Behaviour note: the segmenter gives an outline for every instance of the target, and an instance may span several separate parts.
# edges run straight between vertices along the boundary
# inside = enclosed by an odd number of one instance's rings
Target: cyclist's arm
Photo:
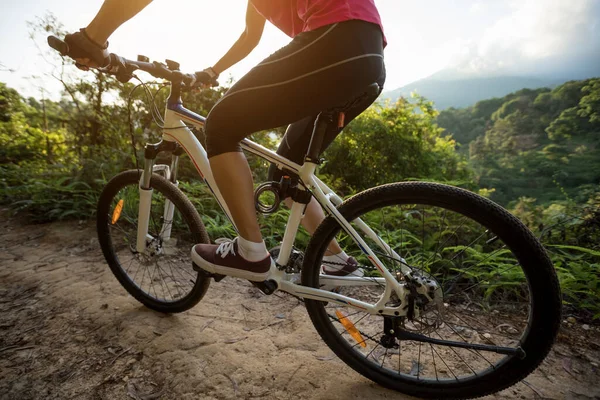
[[[85,30],[87,35],[94,41],[100,45],[104,44],[112,33],[122,24],[137,14],[149,4],[153,0],[105,0],[101,8],[95,17]]]
[[[258,13],[252,4],[248,2],[246,17],[246,28],[240,37],[229,50],[212,68],[218,75],[245,58],[258,44],[263,32],[266,19]]]

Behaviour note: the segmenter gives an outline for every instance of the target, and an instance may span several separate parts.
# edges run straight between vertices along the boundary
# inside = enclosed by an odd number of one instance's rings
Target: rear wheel
[[[119,174],[110,180],[104,189],[100,197],[97,210],[97,229],[99,241],[104,255],[111,270],[120,283],[130,294],[147,307],[162,312],[174,313],[188,310],[199,302],[207,291],[210,280],[193,269],[190,254],[192,246],[197,243],[210,243],[207,233],[198,214],[190,202],[176,186],[157,174],[153,174],[150,184],[153,190],[146,250],[143,254],[136,251],[139,201],[139,183],[141,171],[131,170]],[[171,221],[165,221],[165,202],[172,202],[175,210]],[[170,237],[165,237],[170,229]]]
[[[396,256],[359,231],[360,235],[395,277],[403,258],[415,275],[431,282],[430,299],[415,291],[405,299],[394,300],[414,313],[408,317],[381,317],[347,306],[306,299],[306,305],[313,324],[329,347],[353,369],[384,386],[418,397],[439,398],[478,397],[501,390],[518,382],[535,369],[548,354],[559,328],[561,300],[555,271],[541,244],[523,224],[501,207],[486,199],[464,190],[444,185],[414,182],[384,185],[354,196],[339,207],[339,211],[357,229],[357,217],[365,222],[396,252]],[[365,278],[379,275],[370,260],[332,217],[328,217],[316,231],[307,249],[302,274],[302,284],[316,288],[324,286],[326,281],[320,274],[323,256],[330,241],[335,237],[349,256],[353,256],[366,271]],[[383,295],[386,285],[385,284],[337,287],[341,294],[373,304]],[[406,285],[412,284],[399,274],[398,279]]]

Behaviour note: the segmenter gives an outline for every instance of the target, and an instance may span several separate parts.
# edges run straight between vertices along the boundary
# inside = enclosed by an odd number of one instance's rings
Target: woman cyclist
[[[219,61],[211,67],[196,73],[198,82],[214,82],[221,73],[246,57],[258,44],[267,20],[292,38],[291,42],[258,64],[228,90],[209,113],[205,126],[208,156],[215,181],[231,213],[239,233],[236,239],[219,245],[199,244],[192,248],[192,258],[195,264],[210,272],[258,281],[266,280],[273,263],[261,235],[255,212],[252,175],[239,143],[244,138],[257,131],[289,125],[277,152],[300,165],[307,151],[315,119],[321,111],[344,104],[376,81],[382,89],[385,79],[383,52],[385,40],[379,14],[373,0],[249,0],[246,13],[246,28],[240,37]],[[83,67],[105,66],[108,62],[107,39],[120,25],[141,11],[152,0],[106,0],[97,15],[87,27],[65,37],[71,56]],[[337,243],[332,242],[324,260],[347,265],[340,267],[324,267],[324,273],[339,275],[363,275],[355,260],[344,253]],[[312,199],[303,218],[303,226],[312,233],[325,216],[316,200]],[[361,104],[346,112],[346,124],[371,104]],[[337,134],[338,130],[326,133],[322,151],[328,146]],[[271,167],[270,176],[277,181],[280,172]]]

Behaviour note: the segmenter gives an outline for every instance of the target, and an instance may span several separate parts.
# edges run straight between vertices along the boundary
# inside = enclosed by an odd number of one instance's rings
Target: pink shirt
[[[292,38],[300,33],[314,30],[327,25],[350,20],[361,20],[379,25],[383,29],[380,16],[373,0],[250,0],[258,12],[282,31]]]

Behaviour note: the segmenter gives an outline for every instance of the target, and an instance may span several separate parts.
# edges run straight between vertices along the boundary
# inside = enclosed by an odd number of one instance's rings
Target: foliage
[[[555,203],[547,207],[536,204],[535,199],[529,198],[521,198],[510,211],[523,221],[539,236],[549,253],[557,272],[559,279],[567,312],[580,314],[587,319],[600,319],[600,193],[595,193],[583,204],[568,202]]]
[[[438,113],[425,98],[399,99],[396,103],[375,105],[353,121],[325,152],[326,163],[319,170],[320,177],[342,194],[348,195],[382,183],[412,179],[442,181],[465,186],[512,208],[513,212],[543,239],[557,268],[567,306],[591,318],[599,318],[600,303],[598,270],[600,227],[600,78],[569,83],[554,89],[522,90],[505,97],[486,100],[464,109],[451,109]],[[55,52],[47,52],[44,58],[55,65],[53,76],[62,84],[63,92],[59,101],[33,98],[23,99],[18,92],[0,82],[0,203],[27,214],[35,223],[67,218],[93,218],[99,193],[104,183],[117,172],[137,167],[143,143],[160,141],[162,131],[152,110],[163,110],[169,89],[159,85],[139,86],[120,83],[106,74],[77,72],[69,59],[60,59]],[[181,157],[179,175],[182,189],[190,198],[202,216],[211,238],[235,236],[235,232],[186,156]],[[468,250],[477,267],[469,271],[470,279],[498,280],[503,260],[501,252],[484,261],[482,247]],[[273,215],[259,218],[268,247],[279,245],[289,212],[283,207]],[[227,89],[219,88],[183,94],[187,107],[206,115]],[[421,219],[407,219],[407,226],[395,232],[404,246],[422,246],[417,235],[411,234],[411,225],[440,224],[440,219],[430,215]],[[518,296],[520,276],[502,275],[502,285],[491,285],[482,296]],[[51,15],[31,23],[32,36],[63,35],[62,28]],[[255,133],[252,139],[267,147],[275,148],[283,130],[277,130]],[[268,165],[261,159],[250,156],[249,161],[257,183],[264,182]],[[432,247],[412,255],[422,261],[430,258]],[[461,251],[457,245],[449,244],[440,249],[441,254]],[[301,230],[298,246],[304,248],[310,236]],[[451,266],[457,274],[468,264]],[[470,231],[464,226],[460,234],[469,238]],[[158,162],[170,161],[159,157]]]
[[[420,179],[463,182],[470,180],[469,171],[464,160],[454,150],[455,143],[450,137],[442,136],[442,129],[433,124],[437,114],[431,103],[417,96],[415,105],[402,97],[395,104],[379,105],[370,108],[352,122],[336,140],[325,153],[326,163],[320,171],[324,174],[342,179],[346,187],[353,191],[363,190],[384,183],[412,179]]]
[[[0,203],[6,203],[12,210],[25,212],[34,222],[47,222],[67,218],[86,219],[90,217],[95,209],[100,190],[105,182],[102,174],[98,174],[93,180],[87,179],[86,175],[91,175],[90,170],[96,174],[100,172],[97,165],[86,165],[82,170],[74,170],[58,165],[49,166],[41,162],[31,162],[22,165],[6,164],[0,166]]]
[[[599,78],[568,82],[554,89],[524,89],[501,98],[478,103],[472,107],[458,110],[454,109],[443,111],[438,118],[438,123],[449,132],[462,144],[461,151],[465,152],[468,144],[469,154],[469,165],[474,169],[476,182],[481,187],[495,190],[490,198],[505,205],[520,197],[532,197],[544,204],[567,198],[583,201],[590,188],[600,183],[600,85]]]

